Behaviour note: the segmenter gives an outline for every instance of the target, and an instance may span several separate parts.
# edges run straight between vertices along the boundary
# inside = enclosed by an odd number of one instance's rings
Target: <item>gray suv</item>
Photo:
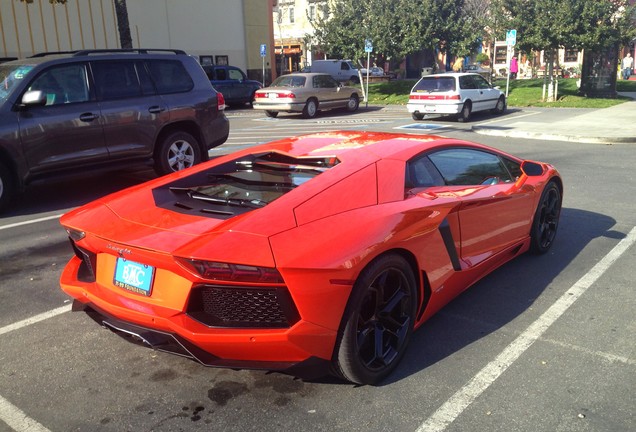
[[[158,175],[181,170],[208,159],[208,150],[225,142],[229,133],[229,123],[224,113],[225,103],[223,96],[215,91],[202,68],[194,58],[179,50],[90,50],[62,53],[42,53],[29,58],[0,64],[0,210],[6,207],[11,197],[28,185],[41,180],[113,169],[151,160]]]

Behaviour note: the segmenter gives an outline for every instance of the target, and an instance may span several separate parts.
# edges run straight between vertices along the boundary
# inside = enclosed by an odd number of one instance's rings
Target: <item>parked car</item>
[[[332,76],[336,80],[340,82],[345,82],[350,81],[356,84],[360,82],[358,70],[351,60],[313,60],[310,71],[318,73],[326,73]]]
[[[369,68],[369,76],[384,76],[384,70],[379,67],[374,67]],[[367,74],[367,68],[362,68],[360,71],[364,78]]]
[[[192,166],[208,158],[208,150],[225,142],[229,132],[229,123],[223,111],[224,105],[223,97],[215,91],[198,63],[182,50],[138,50],[87,50],[68,53],[45,53],[24,59],[0,64],[0,179],[0,208],[7,207],[10,197],[30,183],[56,177],[116,168],[153,160],[155,169],[161,175]]]
[[[377,384],[394,370],[407,349],[412,332],[452,299],[493,270],[525,252],[546,253],[555,242],[564,186],[556,169],[549,164],[523,160],[484,145],[436,136],[352,131],[336,131],[283,139],[211,160],[184,173],[178,173],[108,196],[64,215],[60,221],[69,234],[74,253],[61,275],[61,288],[74,299],[73,310],[84,310],[102,325],[162,350],[190,357],[208,366],[278,370],[310,379],[330,372],[357,384]]]
[[[301,112],[304,118],[313,118],[321,110],[336,108],[344,108],[348,111],[352,112],[357,110],[362,96],[360,90],[356,88],[344,86],[327,74],[321,73],[297,73],[280,76],[270,86],[257,91],[253,105],[254,109],[264,110],[267,117],[275,117],[281,112]]]
[[[217,91],[222,93],[227,104],[229,105],[253,103],[255,91],[262,88],[262,84],[258,81],[248,79],[245,73],[238,67],[222,65],[205,65],[203,68],[211,83]]]
[[[496,114],[502,114],[506,108],[506,98],[504,94],[498,87],[494,87],[485,79],[481,75],[473,73],[445,73],[423,76],[412,88],[407,105],[407,110],[411,113],[414,120],[422,120],[426,114],[455,115],[460,122],[468,121],[473,112],[489,110]]]

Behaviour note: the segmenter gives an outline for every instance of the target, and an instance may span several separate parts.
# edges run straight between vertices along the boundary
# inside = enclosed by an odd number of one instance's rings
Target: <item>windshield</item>
[[[33,65],[9,65],[5,64],[0,66],[0,100],[6,99],[17,85],[24,79],[33,68]]]
[[[301,76],[288,75],[284,75],[276,79],[271,85],[271,87],[305,87],[306,78]]]

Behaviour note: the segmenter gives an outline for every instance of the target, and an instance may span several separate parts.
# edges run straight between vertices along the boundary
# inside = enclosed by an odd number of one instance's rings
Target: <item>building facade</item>
[[[202,63],[225,63],[237,66],[247,71],[250,77],[261,81],[263,65],[269,77],[274,60],[272,17],[273,0],[127,0],[126,4],[133,48],[159,48],[182,49],[192,55],[199,57]],[[72,0],[62,4],[52,4],[47,0],[34,0],[30,3],[13,0],[0,0],[0,58],[24,58],[39,52],[66,51],[89,49],[120,49],[120,42],[114,0]],[[266,46],[266,57],[261,57],[261,44]]]

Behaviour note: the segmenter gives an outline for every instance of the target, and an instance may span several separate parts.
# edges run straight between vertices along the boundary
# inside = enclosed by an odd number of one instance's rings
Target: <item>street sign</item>
[[[266,57],[267,47],[266,49],[266,44],[261,44],[260,47],[260,56],[262,57]]]
[[[365,39],[365,52],[369,53],[372,52],[373,52],[373,48],[372,41],[369,39]]]
[[[511,29],[513,30],[508,30],[506,34],[506,44],[509,46],[514,46],[516,43],[516,37],[517,33],[516,29]]]

